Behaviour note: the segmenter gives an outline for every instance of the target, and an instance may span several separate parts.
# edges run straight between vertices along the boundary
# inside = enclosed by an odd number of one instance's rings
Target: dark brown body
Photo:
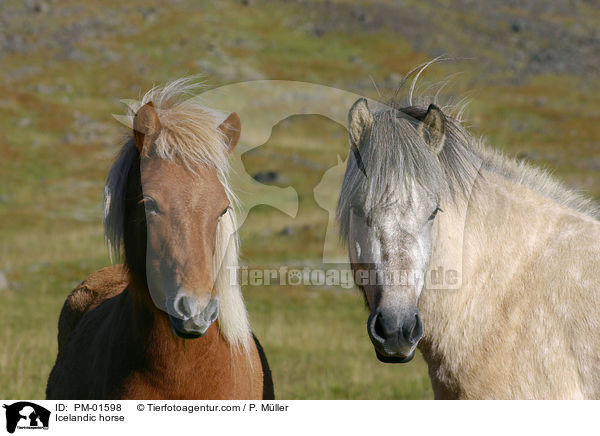
[[[273,386],[269,367],[261,347],[255,337],[248,357],[243,351],[231,347],[220,334],[216,323],[211,326],[205,336],[197,339],[181,339],[172,334],[167,315],[146,301],[137,301],[148,292],[140,292],[129,280],[125,268],[118,265],[99,270],[74,289],[65,302],[59,319],[58,352],[56,363],[49,377],[46,394],[48,399],[274,399]]]

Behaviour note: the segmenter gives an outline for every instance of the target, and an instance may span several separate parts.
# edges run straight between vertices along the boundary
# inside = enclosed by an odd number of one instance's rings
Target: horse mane
[[[490,148],[469,133],[462,121],[463,105],[440,105],[437,94],[432,97],[419,97],[419,104],[413,104],[413,91],[421,69],[412,84],[408,98],[408,105],[398,99],[398,90],[383,109],[372,113],[375,121],[369,138],[359,145],[359,151],[365,173],[359,166],[355,158],[351,157],[345,174],[336,214],[340,229],[340,236],[344,244],[349,238],[349,212],[357,196],[361,196],[365,214],[379,206],[389,204],[396,189],[416,183],[438,197],[448,199],[453,203],[460,199],[464,199],[481,188],[485,179],[485,170],[499,175],[518,184],[525,186],[561,205],[600,221],[600,208],[593,199],[581,194],[554,178],[548,171],[517,160]],[[446,140],[443,148],[436,157],[417,130],[426,115],[429,104],[435,104],[441,107],[446,119]]]
[[[220,221],[217,228],[216,247],[214,258],[215,272],[215,289],[220,301],[219,330],[231,346],[239,346],[248,354],[251,344],[251,330],[240,286],[229,279],[230,268],[237,270],[239,259],[239,242],[237,234],[236,199],[229,182],[230,165],[228,159],[229,152],[225,137],[218,127],[224,119],[223,115],[202,105],[198,98],[192,98],[201,86],[192,77],[176,80],[162,87],[155,87],[148,91],[139,102],[130,105],[129,118],[132,124],[134,115],[141,106],[152,101],[161,121],[161,131],[150,152],[158,158],[180,162],[193,172],[200,166],[214,167],[233,208]],[[124,216],[128,175],[139,155],[131,132],[109,172],[105,185],[104,214],[105,239],[109,248],[111,263],[121,259],[124,240]]]

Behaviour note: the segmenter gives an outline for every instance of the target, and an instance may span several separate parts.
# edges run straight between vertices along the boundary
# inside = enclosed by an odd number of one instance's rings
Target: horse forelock
[[[198,96],[193,96],[203,88],[202,83],[198,83],[193,76],[176,80],[161,87],[154,87],[145,94],[139,104],[130,107],[130,117],[132,118],[140,107],[151,102],[154,106],[160,120],[161,130],[153,145],[143,152],[147,154],[154,154],[163,159],[172,160],[177,159],[192,171],[198,166],[207,166],[215,168],[221,177],[223,183],[227,183],[228,161],[229,149],[227,145],[225,134],[217,127],[224,119],[223,115],[203,105]]]
[[[476,173],[479,159],[474,149],[468,145],[473,141],[456,120],[448,117],[445,146],[437,156],[430,148],[418,131],[418,127],[427,112],[427,107],[411,106],[402,108],[389,108],[373,114],[375,122],[370,135],[360,147],[359,153],[364,167],[364,173],[357,165],[356,159],[351,157],[345,175],[338,204],[337,214],[342,240],[347,241],[349,230],[349,214],[354,202],[359,202],[365,213],[392,202],[400,189],[406,201],[411,201],[411,184],[417,184],[437,198],[456,200],[467,194]]]
[[[554,202],[600,221],[600,208],[594,200],[573,190],[551,176],[547,172],[488,148],[469,133],[460,120],[446,113],[446,139],[444,147],[436,156],[418,133],[417,128],[427,112],[427,105],[392,108],[374,114],[375,123],[371,132],[371,136],[360,145],[360,158],[364,167],[364,171],[358,166],[355,156],[350,157],[338,202],[337,215],[342,243],[348,241],[349,231],[349,214],[354,202],[359,202],[367,213],[379,205],[385,205],[400,190],[414,182],[441,199],[453,204],[465,199],[485,201],[485,197],[470,195],[478,192],[484,185],[486,172],[497,174],[508,180],[525,186]],[[403,194],[410,196],[410,189],[404,189]]]

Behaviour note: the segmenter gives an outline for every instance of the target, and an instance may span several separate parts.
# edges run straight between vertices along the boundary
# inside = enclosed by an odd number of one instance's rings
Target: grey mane
[[[526,186],[546,197],[566,207],[600,220],[600,209],[593,200],[574,191],[552,177],[548,172],[508,157],[485,146],[471,135],[457,119],[446,113],[446,140],[444,148],[436,157],[417,130],[427,112],[427,106],[413,106],[403,107],[394,104],[384,110],[373,113],[374,124],[369,138],[359,145],[359,153],[365,173],[358,167],[356,156],[351,156],[346,171],[337,208],[337,219],[340,226],[340,235],[343,242],[348,240],[350,207],[361,205],[365,214],[377,207],[387,205],[394,192],[412,183],[416,183],[440,199],[453,202],[469,195],[472,190],[481,188],[485,175],[482,169],[502,176],[507,179]],[[406,201],[412,200],[406,196]]]

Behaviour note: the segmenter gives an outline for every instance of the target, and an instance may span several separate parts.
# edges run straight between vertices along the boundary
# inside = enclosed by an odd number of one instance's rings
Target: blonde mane
[[[229,172],[228,149],[224,135],[218,127],[225,117],[221,114],[202,105],[198,98],[192,98],[202,86],[193,77],[180,79],[161,87],[154,87],[145,94],[140,101],[131,103],[128,117],[132,127],[133,117],[142,105],[152,101],[160,119],[161,131],[150,151],[157,158],[181,162],[191,173],[200,166],[214,167],[232,206],[232,210],[222,218],[217,228],[216,247],[213,264],[215,268],[215,289],[220,301],[219,328],[223,336],[232,347],[239,347],[249,354],[252,337],[250,325],[240,286],[229,279],[230,269],[237,270],[239,257],[239,243],[237,235],[236,198],[229,183]],[[105,236],[112,262],[121,258],[123,242],[125,193],[129,170],[139,155],[131,134],[119,153],[108,175],[105,186],[104,214]]]

